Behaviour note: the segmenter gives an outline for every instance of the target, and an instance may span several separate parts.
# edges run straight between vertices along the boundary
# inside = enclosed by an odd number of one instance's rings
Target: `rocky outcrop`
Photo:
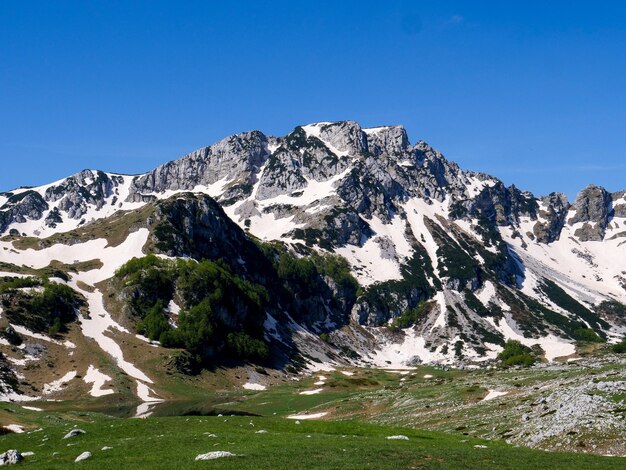
[[[29,190],[13,195],[11,195],[6,202],[0,209],[0,233],[7,231],[12,224],[19,223],[24,223],[30,220],[36,220],[41,219],[44,213],[49,207],[47,203],[40,194],[35,191]]]
[[[254,181],[254,175],[267,159],[269,155],[268,145],[270,141],[264,134],[258,131],[252,131],[229,137],[211,146],[200,149],[181,158],[161,166],[150,172],[135,179],[132,184],[130,194],[138,193],[142,194],[146,193],[153,194],[168,191],[187,191],[192,190],[197,186],[209,186],[221,181],[228,185],[222,199],[227,199],[249,195]]]
[[[172,257],[188,257],[213,260],[224,259],[233,271],[240,274],[251,275],[259,282],[267,268],[259,264],[264,260],[258,249],[245,234],[224,212],[220,205],[209,196],[184,193],[179,196],[156,204],[153,219],[152,241],[156,251]]]
[[[100,210],[108,204],[115,205],[117,201],[116,195],[124,181],[124,177],[117,175],[111,175],[100,171],[84,170],[55,184],[42,188],[34,188],[30,190],[17,190],[13,193],[4,193],[8,198],[4,205],[0,208],[0,233],[5,232],[12,224],[43,220],[43,225],[53,228],[64,221],[64,218],[78,220],[84,217],[90,210],[96,212]]]
[[[582,241],[598,241],[603,239],[609,220],[610,211],[612,198],[610,193],[603,188],[598,186],[590,185],[581,191],[571,209],[573,216],[568,219],[567,223],[571,225],[582,223],[582,227],[575,229],[575,235]]]
[[[541,198],[543,209],[538,213],[540,220],[533,226],[533,234],[539,243],[550,243],[558,239],[563,228],[569,207],[566,195],[559,193],[552,193],[548,196]]]

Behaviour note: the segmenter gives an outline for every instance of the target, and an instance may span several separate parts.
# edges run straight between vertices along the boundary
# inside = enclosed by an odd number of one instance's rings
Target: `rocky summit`
[[[316,123],[302,126],[279,138],[256,131],[237,134],[135,177],[90,169],[42,187],[22,187],[0,195],[0,337],[0,392],[4,398],[25,400],[44,396],[113,395],[125,390],[147,403],[175,396],[167,382],[173,372],[192,375],[217,366],[233,367],[252,361],[285,373],[345,366],[403,367],[419,364],[476,366],[494,361],[512,339],[543,362],[576,358],[588,345],[620,342],[626,329],[626,191],[614,193],[593,185],[583,189],[572,204],[559,192],[539,197],[488,175],[464,170],[422,140],[412,145],[403,126],[364,128],[354,121]]]

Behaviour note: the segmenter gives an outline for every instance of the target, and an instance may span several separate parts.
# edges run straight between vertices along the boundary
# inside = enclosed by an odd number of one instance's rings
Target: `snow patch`
[[[243,388],[247,390],[251,390],[260,391],[265,390],[268,388],[266,386],[258,383],[252,383],[248,382],[243,385]]]
[[[298,393],[300,394],[298,395],[313,395],[321,393],[323,390],[323,388],[319,388],[319,389],[310,390],[306,390]]]
[[[76,377],[77,373],[76,371],[71,371],[67,373],[62,377],[54,381],[43,386],[43,394],[45,395],[60,391],[63,387],[68,382]]]
[[[504,391],[488,390],[488,394],[481,400],[484,401],[488,401],[494,399],[498,397],[503,396],[508,394],[508,392]]]
[[[305,420],[312,419],[317,419],[327,415],[329,413],[327,412],[317,412],[319,413],[305,414],[294,414],[287,416],[287,419]]]
[[[92,365],[89,365],[87,372],[83,379],[86,384],[93,383],[93,385],[89,393],[91,396],[96,397],[105,396],[114,393],[114,390],[102,388],[106,382],[111,381],[111,377],[108,376],[102,373],[96,368]]]

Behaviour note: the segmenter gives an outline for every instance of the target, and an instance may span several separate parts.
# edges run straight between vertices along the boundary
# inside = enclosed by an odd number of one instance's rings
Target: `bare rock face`
[[[541,219],[533,226],[533,233],[539,243],[550,243],[558,239],[565,222],[566,215],[570,206],[565,195],[560,193],[553,193],[541,199],[547,209],[542,211],[539,214]]]
[[[320,126],[320,139],[329,144],[341,152],[347,152],[350,154],[360,154],[368,151],[368,144],[367,137],[358,123],[351,121],[344,121],[325,124]]]
[[[91,209],[97,211],[101,209],[108,203],[115,204],[114,195],[117,189],[123,182],[123,177],[118,175],[110,175],[101,171],[84,170],[44,189],[20,191],[16,190],[15,193],[5,193],[8,198],[4,205],[0,208],[0,233],[4,233],[11,224],[43,220],[44,225],[54,228],[58,224],[62,223],[65,218],[79,220]],[[57,205],[48,211],[53,204]]]
[[[402,156],[408,150],[409,144],[409,140],[405,129],[401,126],[380,127],[373,131],[366,132],[367,136],[368,151],[376,155]]]
[[[575,231],[575,235],[582,241],[596,241],[603,240],[609,220],[612,198],[610,193],[601,187],[590,185],[581,191],[571,209],[575,214],[567,221],[570,226],[582,222],[583,226],[579,228]]]
[[[49,208],[48,204],[39,193],[30,190],[9,197],[7,201],[0,209],[0,233],[5,232],[12,223],[23,223],[29,220],[36,220],[41,218],[46,210]]]
[[[157,193],[169,190],[191,190],[199,185],[208,186],[222,180],[232,182],[232,193],[250,194],[253,174],[260,168],[269,155],[268,146],[268,138],[262,133],[258,131],[252,131],[229,137],[211,146],[195,151],[180,159],[167,163],[144,175],[139,177],[133,182],[130,193]]]

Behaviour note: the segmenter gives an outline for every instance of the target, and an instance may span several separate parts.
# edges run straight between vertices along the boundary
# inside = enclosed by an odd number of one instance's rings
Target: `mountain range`
[[[215,365],[262,364],[284,374],[347,365],[402,367],[423,363],[477,367],[494,361],[508,340],[518,340],[544,361],[575,359],[588,344],[621,341],[626,325],[626,191],[613,193],[594,185],[584,188],[572,204],[560,192],[538,197],[485,174],[464,170],[423,141],[411,144],[403,126],[364,128],[352,120],[301,125],[284,137],[274,137],[255,131],[238,134],[134,177],[90,169],[41,187],[23,187],[0,194],[0,329],[0,392],[9,399],[88,392],[97,397],[128,389],[145,403],[171,397],[170,372],[192,375]]]

